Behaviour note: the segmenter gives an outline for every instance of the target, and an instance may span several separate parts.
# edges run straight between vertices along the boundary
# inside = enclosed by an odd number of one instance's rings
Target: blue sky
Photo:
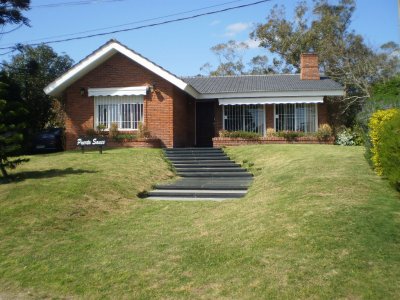
[[[259,54],[269,54],[263,49],[257,48],[249,39],[249,33],[254,29],[254,24],[263,22],[274,4],[282,4],[286,6],[289,19],[297,1],[291,0],[273,0],[269,2],[250,7],[195,19],[156,27],[99,37],[50,45],[59,53],[63,52],[69,55],[77,62],[110,39],[114,38],[177,75],[195,75],[200,73],[200,67],[207,62],[216,65],[215,58],[209,49],[217,43],[226,42],[230,39],[249,42],[252,47],[245,56],[249,57]],[[92,0],[93,4],[74,6],[62,6],[55,8],[37,6],[55,3],[73,2],[77,0],[31,0],[32,9],[25,14],[31,20],[31,28],[23,27],[11,33],[2,35],[0,41],[0,47],[37,39],[79,32],[134,22],[202,8],[217,5],[221,6],[155,21],[134,24],[113,29],[125,28],[204,12],[253,2],[256,0],[243,0],[239,1],[225,0],[149,0],[145,1],[129,0]],[[399,29],[396,0],[357,0],[357,8],[353,20],[352,27],[366,39],[367,43],[374,47],[378,47],[382,44],[391,40],[399,42]],[[14,26],[6,26],[2,31],[9,31]],[[2,59],[8,60],[9,56],[3,54]]]

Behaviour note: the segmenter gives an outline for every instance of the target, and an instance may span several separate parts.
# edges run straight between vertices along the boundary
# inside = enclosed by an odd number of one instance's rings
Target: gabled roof
[[[340,84],[325,76],[321,76],[321,80],[301,80],[299,74],[285,74],[277,75],[253,75],[231,76],[194,77],[183,77],[182,79],[189,84],[199,92],[201,98],[215,98],[227,96],[232,97],[232,94],[240,95],[241,94],[255,94],[267,96],[279,96],[278,93],[305,94],[327,96],[339,96],[343,95],[343,88]]]
[[[196,99],[221,99],[273,97],[301,97],[342,96],[344,93],[343,88],[340,84],[325,76],[321,76],[321,80],[301,80],[299,74],[287,75],[254,75],[232,76],[192,77],[186,77],[180,78],[158,65],[122,44],[115,40],[111,40],[76,64],[69,70],[44,88],[45,93],[54,96],[58,96],[70,85],[103,63],[116,53],[120,53],[184,91]]]
[[[139,54],[115,40],[111,40],[76,64],[69,70],[44,88],[45,93],[54,96],[60,95],[62,91],[74,82],[104,62],[116,53],[121,53],[152,72],[156,74],[177,87],[195,97],[197,96],[196,91],[188,84],[178,77],[171,73]]]

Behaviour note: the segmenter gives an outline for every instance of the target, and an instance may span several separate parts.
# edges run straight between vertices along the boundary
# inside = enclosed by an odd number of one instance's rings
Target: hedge
[[[382,130],[381,136],[381,140],[379,148],[380,153],[379,154],[381,166],[383,170],[383,173],[394,186],[400,191],[400,110],[398,110],[398,113],[390,120],[384,123]]]
[[[369,121],[369,133],[372,145],[371,150],[372,155],[371,160],[375,170],[378,175],[383,175],[384,171],[381,162],[381,150],[382,142],[386,142],[382,138],[383,131],[389,130],[385,128],[385,124],[391,120],[397,115],[400,114],[400,109],[389,109],[387,110],[379,110],[374,113],[371,117]]]

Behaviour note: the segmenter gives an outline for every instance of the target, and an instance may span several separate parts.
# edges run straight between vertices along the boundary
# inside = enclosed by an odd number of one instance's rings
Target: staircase
[[[166,156],[171,162],[181,178],[174,183],[162,185],[157,185],[153,191],[149,192],[148,199],[157,200],[212,200],[219,201],[227,199],[238,198],[243,197],[252,181],[252,175],[242,168],[237,164],[229,159],[221,149],[213,148],[177,148],[175,149],[165,149],[164,151]]]

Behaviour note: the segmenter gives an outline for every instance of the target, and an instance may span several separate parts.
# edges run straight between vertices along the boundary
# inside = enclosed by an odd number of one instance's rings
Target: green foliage
[[[332,129],[329,124],[321,124],[319,127],[317,132],[316,133],[317,138],[321,141],[326,141],[330,138],[331,138],[333,133]]]
[[[116,135],[114,139],[117,141],[130,140],[136,140],[137,138],[138,137],[134,134],[119,134],[117,135]]]
[[[369,134],[371,141],[372,146],[371,151],[372,155],[371,159],[375,170],[378,175],[383,175],[384,171],[381,162],[382,142],[383,144],[382,136],[385,130],[385,124],[394,118],[395,116],[400,114],[400,109],[388,109],[386,110],[379,110],[374,113],[371,117],[369,124]]]
[[[257,139],[261,138],[261,134],[255,132],[243,131],[230,131],[222,130],[219,132],[219,136],[222,137],[233,138],[252,139]]]
[[[138,135],[137,133],[138,138],[150,138],[151,136],[151,134],[147,127],[143,122],[139,122],[138,127]]]
[[[100,135],[105,135],[105,131],[107,128],[107,126],[103,124],[99,124],[96,128],[97,130],[97,134]]]
[[[2,0],[0,4],[0,25],[3,26],[7,24],[23,24],[29,26],[29,21],[24,15],[23,17],[22,11],[29,10],[30,6],[30,0]]]
[[[118,128],[118,124],[116,123],[111,123],[109,131],[109,137],[113,139],[117,138],[116,137],[119,133]]]
[[[393,116],[393,118],[386,122],[384,122],[381,134],[379,150],[380,150],[379,156],[382,169],[383,173],[396,188],[400,191],[400,109],[398,113]]]
[[[40,45],[36,47],[28,46],[22,46],[17,49],[21,52],[13,56],[10,63],[4,66],[4,70],[14,82],[18,84],[20,91],[19,96],[28,112],[26,122],[29,124],[28,133],[30,135],[43,129],[47,126],[60,125],[58,120],[62,119],[56,115],[59,110],[54,110],[53,98],[45,94],[43,90],[48,84],[67,71],[72,65],[72,59],[67,55],[58,55],[50,46],[44,45]]]
[[[362,131],[359,126],[355,126],[352,128],[348,128],[344,126],[343,126],[337,130],[335,144],[345,146],[360,146],[364,144],[364,135]]]
[[[276,133],[276,136],[285,138],[288,141],[292,141],[296,140],[296,138],[305,136],[306,134],[304,132],[300,131],[280,131]]]
[[[23,141],[23,136],[22,132],[25,127],[24,118],[26,115],[26,111],[19,102],[12,99],[3,100],[2,97],[8,98],[7,89],[10,87],[0,82],[0,150],[0,167],[3,177],[7,178],[9,177],[6,169],[15,169],[20,164],[29,160],[16,157],[21,149],[21,145]]]

